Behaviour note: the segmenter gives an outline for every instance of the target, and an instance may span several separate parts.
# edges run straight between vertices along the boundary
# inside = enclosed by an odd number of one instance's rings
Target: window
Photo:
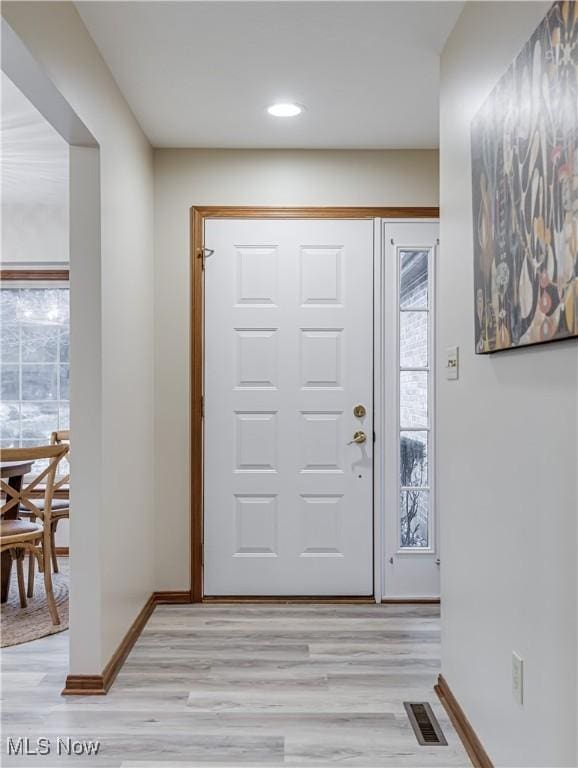
[[[0,438],[2,447],[19,447],[49,443],[51,431],[69,428],[69,291],[66,284],[20,283],[11,285],[5,281],[1,290],[1,313],[2,323],[0,364],[1,392],[0,419]]]
[[[398,346],[399,382],[399,548],[403,550],[428,550],[432,548],[432,506],[430,472],[431,454],[431,377],[432,365],[431,312],[432,285],[431,274],[431,250],[404,249],[398,251],[399,342]]]

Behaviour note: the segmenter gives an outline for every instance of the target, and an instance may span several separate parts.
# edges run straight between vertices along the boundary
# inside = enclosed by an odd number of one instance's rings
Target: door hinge
[[[198,248],[197,254],[199,258],[201,258],[202,264],[202,268],[204,271],[206,264],[206,259],[214,254],[214,250],[206,247]]]
[[[204,395],[201,396],[200,405],[201,419],[203,419],[205,414],[204,401]]]
[[[373,443],[377,442],[376,441],[376,434],[374,430],[373,432]]]

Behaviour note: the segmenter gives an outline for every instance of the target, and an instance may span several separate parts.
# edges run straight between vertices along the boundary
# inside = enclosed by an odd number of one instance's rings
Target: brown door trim
[[[195,206],[190,209],[191,223],[191,287],[190,345],[191,365],[190,369],[191,385],[191,490],[191,602],[203,602],[203,413],[204,345],[203,265],[204,223],[206,219],[215,218],[233,219],[238,218],[273,219],[339,219],[384,218],[412,219],[417,218],[439,218],[439,207],[245,207]]]

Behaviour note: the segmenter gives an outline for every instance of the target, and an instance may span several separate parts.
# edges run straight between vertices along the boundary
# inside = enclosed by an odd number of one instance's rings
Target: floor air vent
[[[413,729],[417,740],[420,745],[427,746],[439,745],[447,747],[447,743],[440,726],[429,703],[425,702],[404,702],[404,706]]]

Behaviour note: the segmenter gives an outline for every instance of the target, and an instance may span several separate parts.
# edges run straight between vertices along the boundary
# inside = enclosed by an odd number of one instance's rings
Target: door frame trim
[[[204,351],[204,291],[203,268],[204,224],[207,219],[385,219],[439,218],[439,207],[254,207],[232,206],[192,206],[190,210],[190,398],[191,414],[190,437],[190,556],[191,603],[203,602],[203,476],[204,472],[203,439]]]

